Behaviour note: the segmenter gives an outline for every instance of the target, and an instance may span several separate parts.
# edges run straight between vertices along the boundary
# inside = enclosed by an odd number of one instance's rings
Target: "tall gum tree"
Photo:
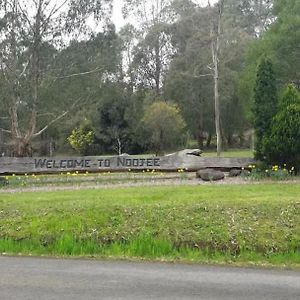
[[[2,132],[9,134],[13,143],[14,155],[19,157],[31,155],[31,143],[34,138],[39,136],[47,130],[49,126],[64,117],[69,111],[68,109],[56,114],[50,111],[41,113],[43,105],[40,94],[51,65],[51,60],[56,54],[57,49],[64,47],[70,37],[76,35],[78,39],[88,33],[87,21],[93,18],[96,23],[104,20],[111,8],[111,0],[92,1],[68,0],[63,1],[47,0],[0,0],[0,52],[1,102],[4,106],[7,120],[6,127],[1,128]],[[53,118],[41,121],[42,116],[48,115]]]
[[[216,9],[217,15],[215,18],[213,13],[212,15],[211,22],[211,46],[212,60],[212,64],[214,83],[214,94],[215,116],[215,122],[217,141],[217,156],[221,155],[222,146],[221,125],[220,105],[219,86],[219,62],[220,48],[221,30],[222,19],[224,11],[224,6],[225,0],[220,0],[216,5]]]
[[[165,75],[168,69],[169,63],[174,50],[171,43],[170,25],[174,19],[174,15],[171,9],[172,0],[124,0],[123,12],[125,17],[130,16],[134,16],[138,23],[137,32],[138,33],[137,44],[133,52],[134,56],[133,63],[133,67],[136,71],[136,77],[137,85],[153,89],[156,95],[156,96],[160,95]]]

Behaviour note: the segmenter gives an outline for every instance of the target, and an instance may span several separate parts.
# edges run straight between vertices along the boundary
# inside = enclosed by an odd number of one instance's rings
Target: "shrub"
[[[296,171],[300,169],[300,95],[296,88],[292,85],[289,85],[284,92],[283,96],[279,104],[279,111],[273,120],[270,135],[265,137],[263,143],[264,154],[267,162],[271,164],[277,164],[282,166],[286,164],[288,168],[295,167]]]
[[[78,128],[75,128],[67,139],[73,149],[82,155],[85,155],[89,146],[93,143],[95,139],[95,135],[94,130],[90,128],[92,127],[85,125],[83,125]]]
[[[270,133],[272,121],[277,112],[277,103],[278,101],[277,96],[275,75],[273,69],[273,65],[271,61],[267,58],[263,58],[260,63],[258,67],[255,87],[254,94],[254,107],[253,111],[254,115],[254,127],[256,136],[255,149],[255,155],[256,159],[262,160],[264,156],[263,145],[263,141],[264,137]]]
[[[159,101],[154,103],[149,107],[146,110],[143,121],[143,124],[147,133],[148,138],[148,142],[150,145],[151,150],[154,150],[156,154],[160,153],[166,150],[169,150],[181,143],[184,131],[186,125],[180,113],[179,108],[175,105],[169,104],[163,101]]]

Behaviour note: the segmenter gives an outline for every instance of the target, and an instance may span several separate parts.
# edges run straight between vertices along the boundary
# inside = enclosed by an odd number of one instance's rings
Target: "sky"
[[[113,7],[113,21],[115,24],[118,31],[126,22],[123,18],[121,9],[122,9],[123,4],[123,0],[114,0]]]
[[[123,25],[124,25],[128,22],[126,21],[125,21],[122,15],[122,12],[123,0],[113,0],[113,21],[115,24],[118,31]],[[203,5],[207,4],[207,0],[192,0],[196,3]],[[210,0],[211,4],[213,4],[217,2],[217,0]]]

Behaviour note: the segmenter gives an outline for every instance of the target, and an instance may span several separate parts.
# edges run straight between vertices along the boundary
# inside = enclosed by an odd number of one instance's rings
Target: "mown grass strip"
[[[162,259],[192,261],[218,262],[269,263],[279,265],[300,266],[300,185],[286,184],[266,184],[262,185],[218,186],[148,187],[33,193],[0,194],[0,252],[13,253],[53,255],[135,257],[151,259]]]
[[[238,149],[231,149],[227,151],[223,151],[221,154],[221,157],[239,157],[252,158],[254,157],[254,153],[252,150],[248,149],[242,149],[244,150]],[[217,155],[217,153],[216,152],[204,151],[204,152],[202,155],[202,156],[207,157],[216,157]]]

